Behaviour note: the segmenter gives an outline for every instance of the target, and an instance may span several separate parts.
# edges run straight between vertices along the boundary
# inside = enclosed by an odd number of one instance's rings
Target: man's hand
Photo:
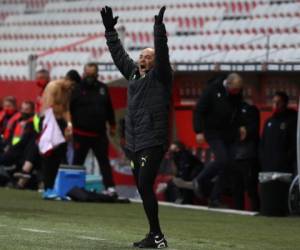
[[[113,13],[111,7],[105,6],[105,8],[102,8],[100,12],[101,14],[103,23],[105,27],[106,31],[112,31],[116,28],[113,27],[117,24],[118,16],[114,17],[113,18]]]
[[[158,15],[155,15],[155,24],[158,25],[159,25],[163,23],[163,19],[164,13],[166,9],[166,8],[164,5],[160,10]]]
[[[66,140],[69,141],[72,139],[73,132],[73,128],[72,124],[68,122],[68,126],[66,128],[64,132]]]
[[[196,134],[196,140],[198,144],[204,144],[205,142],[205,137],[203,133],[200,133]]]
[[[247,133],[246,127],[242,127],[244,126],[240,127],[239,131],[240,133],[240,141],[244,141],[246,139]]]

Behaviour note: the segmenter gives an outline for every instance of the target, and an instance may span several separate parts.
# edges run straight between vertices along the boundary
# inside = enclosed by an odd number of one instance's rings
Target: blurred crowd
[[[243,80],[238,74],[233,73],[223,77],[217,77],[209,82],[200,97],[194,112],[193,126],[199,146],[208,145],[214,156],[214,161],[203,162],[180,141],[173,141],[165,157],[173,162],[167,166],[174,176],[156,189],[158,193],[164,192],[167,201],[183,204],[194,204],[206,198],[210,207],[225,207],[221,197],[227,193],[231,193],[235,209],[245,209],[245,192],[249,196],[252,210],[259,211],[258,172],[278,172],[296,174],[296,146],[297,112],[288,107],[289,97],[285,92],[279,91],[275,93],[272,100],[273,113],[265,122],[263,128],[260,128],[260,111],[255,105],[247,103],[243,97]],[[113,137],[116,133],[116,125],[115,116],[107,86],[98,81],[98,69],[97,64],[90,63],[84,66],[84,73],[82,77],[75,70],[70,70],[63,79],[51,82],[48,70],[41,70],[36,73],[36,82],[41,91],[35,102],[23,101],[18,109],[16,97],[10,96],[3,97],[0,115],[0,185],[14,187],[21,189],[27,188],[44,190],[44,198],[54,197],[53,188],[57,169],[61,163],[83,165],[88,152],[92,150],[99,164],[106,192],[116,195],[115,185],[108,155],[108,134]],[[51,124],[46,114],[50,107],[53,111],[54,118],[63,137],[62,143],[43,151],[40,141]],[[124,120],[120,120],[121,132],[121,145],[125,144]],[[67,159],[67,144],[72,146],[74,157]]]

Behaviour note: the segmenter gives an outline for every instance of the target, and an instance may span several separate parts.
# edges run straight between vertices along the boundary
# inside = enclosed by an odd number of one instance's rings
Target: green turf
[[[0,250],[11,249],[15,250],[30,249],[107,249],[111,250],[126,249],[131,249],[132,242],[144,236],[147,228],[141,204],[93,204],[69,202],[43,201],[37,192],[0,189]],[[234,249],[241,250],[245,249],[258,250],[273,250],[277,249],[290,250],[300,249],[300,218],[272,218],[231,215],[205,211],[197,211],[176,208],[160,207],[162,226],[169,242],[170,249],[183,250],[214,249],[219,250]],[[28,230],[43,230],[39,233]]]

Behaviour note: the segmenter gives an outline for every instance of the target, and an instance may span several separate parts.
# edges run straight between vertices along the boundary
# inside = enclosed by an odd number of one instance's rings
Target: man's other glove
[[[106,8],[102,8],[100,12],[101,14],[103,23],[105,27],[106,31],[111,31],[115,30],[114,27],[117,24],[118,16],[114,17],[113,16],[112,8],[107,6],[104,7]]]
[[[166,9],[166,8],[164,5],[160,10],[158,15],[155,15],[155,25],[159,25],[163,23],[163,19],[164,13]]]

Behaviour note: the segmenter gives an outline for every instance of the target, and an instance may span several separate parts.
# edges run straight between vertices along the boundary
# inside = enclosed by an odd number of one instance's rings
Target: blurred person
[[[2,136],[4,132],[8,122],[13,116],[13,115],[17,113],[17,102],[15,97],[11,96],[5,96],[2,103],[3,107],[2,111],[0,111],[0,133]]]
[[[39,113],[41,108],[41,100],[43,92],[47,85],[50,81],[50,74],[48,70],[44,69],[41,69],[36,72],[35,80],[36,84],[40,90],[40,92],[38,96],[37,95],[36,106],[36,112]]]
[[[241,76],[236,73],[230,73],[225,79],[221,78],[216,78],[216,80],[210,83],[208,87],[204,91],[197,104],[194,114],[194,130],[196,134],[196,139],[199,144],[203,144],[206,140],[215,156],[214,161],[208,163],[205,168],[194,181],[195,189],[201,189],[202,182],[216,178],[216,180],[210,197],[209,206],[216,207],[221,206],[221,196],[223,189],[225,180],[233,158],[234,142],[239,135],[238,134],[243,132],[239,127],[238,112],[243,98],[242,95],[243,82]]]
[[[137,186],[143,202],[143,206],[147,217],[150,228],[149,232],[143,240],[133,243],[133,246],[139,248],[163,248],[167,247],[167,242],[161,230],[158,215],[158,203],[153,188],[154,182],[163,157],[167,148],[169,133],[169,110],[171,102],[172,80],[172,71],[169,59],[169,54],[166,31],[163,19],[165,7],[160,8],[159,15],[155,16],[154,33],[154,48],[147,48],[142,50],[137,64],[132,60],[126,52],[121,42],[115,29],[117,23],[118,17],[114,17],[111,8],[106,6],[101,12],[108,47],[115,64],[123,75],[128,81],[128,110],[125,119],[125,127],[126,153],[131,162],[133,172]]]
[[[16,122],[12,130],[11,140],[4,153],[0,155],[0,166],[7,166],[16,165],[17,169],[21,166],[24,160],[24,156],[28,146],[30,142],[35,135],[35,132],[33,126],[34,103],[30,101],[24,101],[21,105],[20,114],[21,114],[20,118]]]
[[[244,201],[244,193],[247,192],[249,198],[251,203],[251,211],[259,211],[258,181],[259,165],[258,156],[259,134],[260,117],[258,108],[254,105],[251,105],[246,102],[243,102],[239,111],[240,117],[240,136],[237,140],[235,146],[235,150],[234,159],[231,170],[232,176],[234,205],[235,209],[243,210],[245,202]]]
[[[288,108],[289,98],[287,94],[282,91],[277,91],[272,99],[273,107],[273,113],[271,117],[265,122],[261,139],[260,146],[260,157],[262,169],[263,172],[273,172],[296,173],[296,145],[297,123],[297,113],[295,110]]]
[[[87,63],[84,68],[84,75],[82,80],[78,83],[72,92],[70,104],[70,110],[72,118],[73,128],[74,133],[73,137],[74,145],[74,155],[73,164],[78,165],[83,165],[86,157],[89,150],[92,149],[100,168],[104,185],[108,194],[115,196],[117,195],[113,178],[112,171],[108,156],[109,142],[107,134],[107,125],[109,125],[109,132],[111,136],[115,136],[116,129],[115,114],[113,108],[111,99],[108,88],[104,83],[98,81],[98,65],[94,63]]]
[[[179,141],[175,141],[170,145],[169,152],[171,158],[174,162],[175,166],[175,177],[180,178],[185,181],[191,181],[201,172],[203,168],[203,164],[197,157],[193,155],[191,151],[187,149],[183,143]],[[169,182],[167,187],[166,194],[173,196],[173,200],[177,203],[186,204],[193,204],[194,195],[193,191],[187,189],[177,188],[173,181],[174,179]]]
[[[65,161],[66,153],[66,141],[70,140],[72,136],[72,131],[73,127],[70,114],[69,107],[70,100],[72,88],[75,83],[77,82],[69,78],[67,72],[67,76],[65,78],[58,80],[49,82],[44,90],[42,98],[41,114],[42,116],[42,130],[39,141],[39,148],[42,153],[42,146],[48,146],[46,145],[42,145],[42,139],[48,128],[58,125],[61,133],[57,134],[57,138],[61,136],[66,138],[61,138],[61,143],[51,149],[42,155],[42,166],[44,186],[45,192],[44,190],[43,197],[45,199],[53,199],[57,198],[57,194],[53,191],[55,179],[58,171],[59,166],[61,162]],[[51,117],[51,109],[53,112],[55,120],[49,120],[49,123],[45,123],[48,117],[44,116],[47,114]]]

